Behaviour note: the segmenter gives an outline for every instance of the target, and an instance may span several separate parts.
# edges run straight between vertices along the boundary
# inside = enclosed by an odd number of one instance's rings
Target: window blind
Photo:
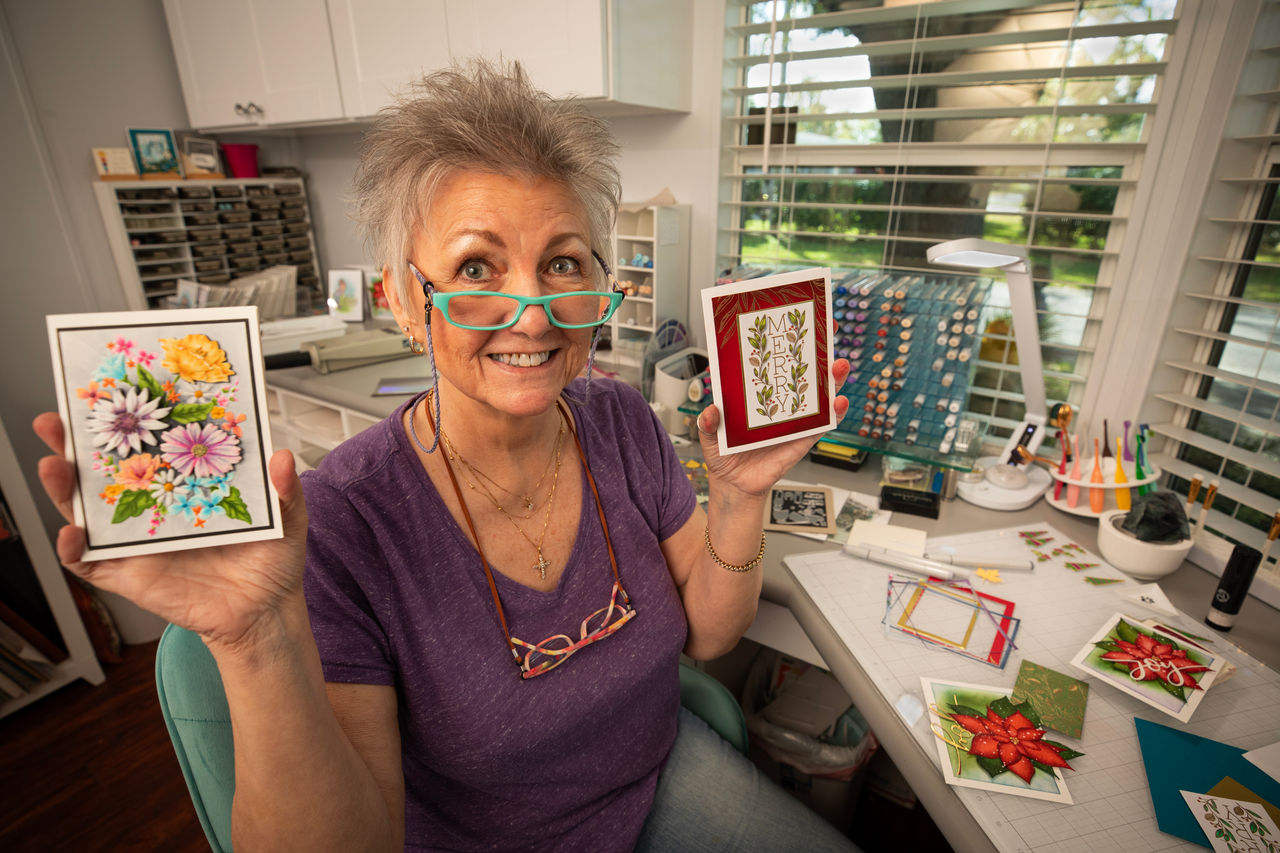
[[[1170,486],[1185,494],[1192,477],[1219,482],[1219,492],[1206,522],[1207,529],[1228,541],[1261,547],[1280,504],[1280,200],[1280,96],[1280,12],[1274,3],[1262,7],[1216,166],[1217,185],[1207,196],[1194,248],[1182,286],[1181,307],[1166,337],[1164,368],[1170,375],[1154,392],[1147,407],[1157,418],[1150,429],[1166,441],[1154,461],[1170,475]],[[1274,586],[1280,583],[1273,553],[1269,571]]]
[[[1027,247],[1031,261],[1048,398],[1079,405],[1126,230],[1179,8],[1174,0],[1078,0],[957,0],[892,6],[837,0],[727,0],[727,77],[718,265],[730,279],[743,267],[788,268],[831,266],[835,271],[880,268],[941,274],[924,260],[927,247],[943,240],[978,237]],[[995,432],[1009,429],[1023,417],[1021,381],[1007,321],[1008,301],[1003,281],[997,275],[969,402],[969,410],[988,416]]]

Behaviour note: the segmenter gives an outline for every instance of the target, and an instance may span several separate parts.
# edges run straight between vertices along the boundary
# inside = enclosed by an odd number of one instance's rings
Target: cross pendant
[[[545,580],[546,572],[546,568],[552,564],[544,558],[539,551],[539,560],[534,567],[539,571],[541,579]]]

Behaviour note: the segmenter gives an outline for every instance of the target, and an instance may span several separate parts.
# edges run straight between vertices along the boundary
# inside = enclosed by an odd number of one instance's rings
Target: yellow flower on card
[[[165,355],[162,366],[189,382],[222,382],[234,373],[227,361],[226,354],[215,341],[202,334],[190,334],[180,339],[160,339]]]

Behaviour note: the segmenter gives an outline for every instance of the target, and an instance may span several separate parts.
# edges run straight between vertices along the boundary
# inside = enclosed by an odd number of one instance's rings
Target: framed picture
[[[364,318],[363,305],[363,270],[356,268],[348,269],[331,269],[328,274],[328,296],[327,301],[330,315],[337,317],[349,322],[362,322]]]
[[[76,469],[78,486],[72,500],[75,521],[86,531],[86,561],[278,538],[284,534],[277,497],[266,472],[271,446],[256,307],[195,310],[165,310],[48,316],[47,320],[58,405],[67,435],[66,454]]]
[[[1111,616],[1071,661],[1072,666],[1185,723],[1189,720],[1225,663],[1224,659],[1174,634],[1115,613]]]
[[[138,175],[133,155],[129,148],[93,148],[92,153],[97,173],[100,179],[109,180],[119,180],[136,179]]]
[[[375,320],[388,320],[394,322],[395,318],[386,295],[381,270],[370,268],[365,270],[366,289],[370,311],[370,317]]]
[[[828,535],[836,531],[836,519],[839,509],[835,507],[831,488],[819,486],[773,486],[766,507],[765,529],[770,530]]]
[[[217,140],[199,136],[193,133],[180,131],[175,135],[181,154],[181,163],[186,178],[207,179],[217,179],[226,177],[220,162]]]
[[[128,135],[140,175],[144,178],[152,177],[181,178],[182,173],[173,133],[169,130],[157,129],[128,129]]]
[[[831,376],[830,332],[832,325],[830,269],[807,269],[708,288],[701,291],[709,350],[713,395],[723,414],[717,435],[720,454],[727,455],[827,431],[837,425]]]

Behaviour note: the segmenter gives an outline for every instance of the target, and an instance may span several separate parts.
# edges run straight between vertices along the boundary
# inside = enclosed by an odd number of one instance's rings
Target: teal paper
[[[1134,718],[1159,830],[1206,847],[1211,846],[1180,793],[1181,789],[1195,793],[1206,793],[1224,778],[1230,776],[1259,796],[1274,803],[1280,802],[1280,784],[1243,757],[1245,750],[1142,719]]]

